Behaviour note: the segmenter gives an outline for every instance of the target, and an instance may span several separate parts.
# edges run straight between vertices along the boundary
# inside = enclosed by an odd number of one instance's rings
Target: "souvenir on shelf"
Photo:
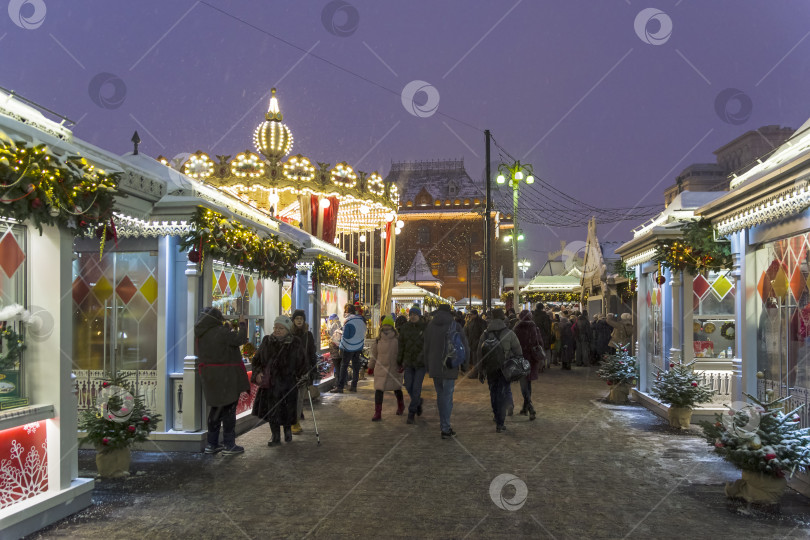
[[[701,324],[698,322],[694,322],[693,325],[693,331],[696,332],[696,333],[701,331]]]
[[[714,343],[711,341],[694,341],[694,349],[695,357],[705,358],[714,356],[713,347],[714,349]]]
[[[703,326],[704,331],[708,334],[711,334],[715,332],[716,328],[716,327],[713,323],[709,322]]]

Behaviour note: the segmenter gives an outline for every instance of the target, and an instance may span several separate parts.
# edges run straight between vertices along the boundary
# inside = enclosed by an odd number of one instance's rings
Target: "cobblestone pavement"
[[[31,538],[382,538],[715,538],[793,538],[810,536],[810,507],[806,498],[791,490],[785,495],[780,509],[751,508],[726,500],[722,485],[739,477],[739,472],[714,455],[695,429],[683,434],[669,429],[664,421],[639,405],[611,406],[601,403],[607,389],[590,367],[563,372],[555,368],[533,384],[538,420],[516,415],[507,419],[508,432],[496,435],[486,388],[473,379],[458,380],[452,423],[459,436],[454,440],[441,440],[431,379],[425,379],[426,412],[413,426],[394,414],[396,402],[392,393],[386,394],[382,422],[371,423],[374,396],[370,381],[362,381],[357,394],[327,395],[315,406],[322,444],[317,447],[309,411],[303,433],[291,443],[268,448],[269,429],[265,424],[238,438],[246,453],[240,456],[134,452],[131,478],[98,482],[94,495],[95,505],[36,534]],[[81,451],[80,469],[83,476],[94,475],[93,451]],[[517,406],[521,404],[518,385],[513,386]]]

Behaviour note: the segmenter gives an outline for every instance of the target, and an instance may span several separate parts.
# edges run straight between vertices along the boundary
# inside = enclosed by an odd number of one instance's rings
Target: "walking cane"
[[[314,407],[311,395],[310,395],[308,389],[307,392],[311,408],[313,421],[315,429],[315,431],[317,442],[317,446],[320,446],[320,438],[316,420],[315,416]]]

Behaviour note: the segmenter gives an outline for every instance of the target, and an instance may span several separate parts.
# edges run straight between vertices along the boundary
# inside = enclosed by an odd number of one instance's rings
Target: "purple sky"
[[[325,1],[209,0],[210,4],[261,29],[242,23],[201,2],[190,0],[97,1],[11,0],[8,15],[0,13],[1,84],[78,122],[75,135],[119,154],[131,150],[130,136],[137,128],[143,141],[140,150],[154,157],[196,151],[232,155],[252,147],[251,137],[267,106],[266,93],[276,85],[284,118],[295,134],[294,153],[302,152],[314,161],[346,161],[360,170],[388,172],[390,161],[463,157],[471,177],[478,179],[484,167],[482,130],[487,128],[510,153],[534,165],[537,176],[590,204],[618,207],[663,202],[663,190],[688,163],[714,161],[713,150],[746,131],[769,123],[797,127],[810,116],[807,82],[810,42],[807,23],[810,5],[796,1],[690,0],[647,2],[636,0],[411,1],[351,0],[340,5]],[[441,96],[436,114],[422,118],[407,112],[400,99],[401,90],[412,80],[428,81]],[[659,45],[643,42],[633,26],[638,13],[654,4],[672,22],[672,34]],[[559,239],[584,240],[583,229],[550,230],[530,227],[529,255],[536,265],[545,260],[545,251],[558,248]],[[750,98],[754,109],[734,126],[715,113],[715,98],[726,88],[737,88]],[[110,73],[124,82],[117,97],[111,81],[101,85],[102,98],[121,98],[104,108],[89,87],[99,73]],[[623,242],[636,222],[598,227],[604,242]],[[340,6],[332,19],[339,30],[323,25],[323,11]],[[301,51],[308,51],[374,82],[362,80]],[[645,29],[656,37],[660,24],[652,20]],[[297,49],[270,36],[268,32],[295,45]]]

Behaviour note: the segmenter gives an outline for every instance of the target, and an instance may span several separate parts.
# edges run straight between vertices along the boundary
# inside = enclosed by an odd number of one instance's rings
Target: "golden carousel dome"
[[[255,147],[269,160],[273,163],[278,162],[283,158],[291,151],[293,143],[293,138],[291,130],[282,122],[283,116],[280,111],[278,100],[276,97],[276,89],[272,87],[270,103],[268,110],[265,116],[265,121],[260,124],[254,131],[253,140]]]

